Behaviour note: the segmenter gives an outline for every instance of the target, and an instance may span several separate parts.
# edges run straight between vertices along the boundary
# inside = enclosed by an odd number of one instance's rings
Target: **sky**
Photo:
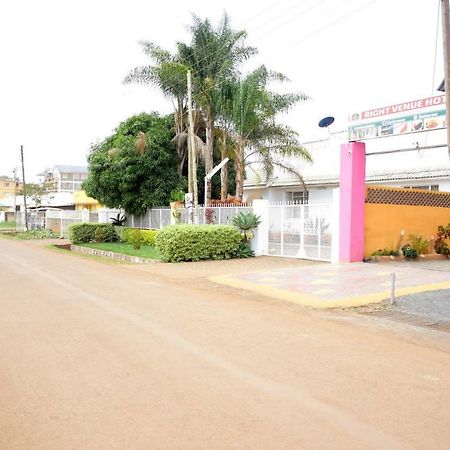
[[[16,0],[0,3],[0,175],[10,175],[19,162],[20,145],[24,146],[26,178],[31,181],[45,168],[58,164],[85,165],[90,145],[110,134],[117,125],[131,115],[146,111],[172,112],[172,104],[154,88],[121,83],[131,68],[150,63],[138,43],[143,40],[152,41],[169,50],[174,50],[176,41],[188,41],[192,14],[209,18],[216,24],[225,10],[229,14],[233,29],[247,29],[247,44],[258,47],[258,56],[241,68],[244,73],[261,64],[285,74],[292,80],[288,85],[276,87],[284,91],[302,91],[311,98],[280,119],[298,131],[303,142],[322,137],[326,132],[316,125],[323,116],[335,116],[332,131],[346,129],[348,113],[436,95],[436,88],[443,78],[443,57],[440,21],[438,17],[438,0],[296,0],[275,0],[213,2],[201,0],[160,2],[137,0],[65,0]]]

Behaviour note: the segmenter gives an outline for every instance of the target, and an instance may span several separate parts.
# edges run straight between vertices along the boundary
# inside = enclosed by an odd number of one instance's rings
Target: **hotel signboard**
[[[349,118],[348,136],[350,141],[356,141],[389,136],[393,136],[432,130],[446,127],[445,95],[442,95],[413,101],[360,112],[352,114]]]

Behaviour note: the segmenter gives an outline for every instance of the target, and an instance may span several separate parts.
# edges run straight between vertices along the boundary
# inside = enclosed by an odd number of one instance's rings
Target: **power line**
[[[317,29],[311,33],[308,34],[296,41],[289,45],[278,53],[282,53],[288,50],[306,40],[317,35],[322,32],[333,26],[343,20],[361,11],[377,1],[378,0],[372,0],[357,9],[350,11],[350,12],[339,17],[333,21],[329,23],[323,27]]]
[[[437,0],[437,9],[436,28],[435,37],[434,54],[433,73],[432,78],[432,82],[431,95],[432,95],[435,89],[435,76],[437,60],[437,53],[438,41],[439,29],[440,9],[440,4],[439,0]]]

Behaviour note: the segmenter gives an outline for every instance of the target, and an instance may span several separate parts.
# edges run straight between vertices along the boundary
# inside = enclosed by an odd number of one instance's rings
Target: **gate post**
[[[339,232],[339,262],[353,262],[362,261],[364,257],[364,226],[365,204],[365,144],[361,142],[353,142],[341,145],[340,164],[340,209]]]
[[[255,235],[251,242],[251,246],[254,251],[256,256],[268,254],[269,246],[269,204],[268,200],[260,199],[254,199],[252,205],[254,214],[260,217],[261,221],[255,233]]]

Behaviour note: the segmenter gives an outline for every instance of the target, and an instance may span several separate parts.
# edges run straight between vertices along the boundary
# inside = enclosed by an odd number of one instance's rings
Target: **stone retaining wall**
[[[70,250],[86,254],[104,257],[133,263],[146,264],[160,262],[156,260],[134,256],[131,256],[119,253],[86,247],[79,246],[71,244],[70,246]]]

